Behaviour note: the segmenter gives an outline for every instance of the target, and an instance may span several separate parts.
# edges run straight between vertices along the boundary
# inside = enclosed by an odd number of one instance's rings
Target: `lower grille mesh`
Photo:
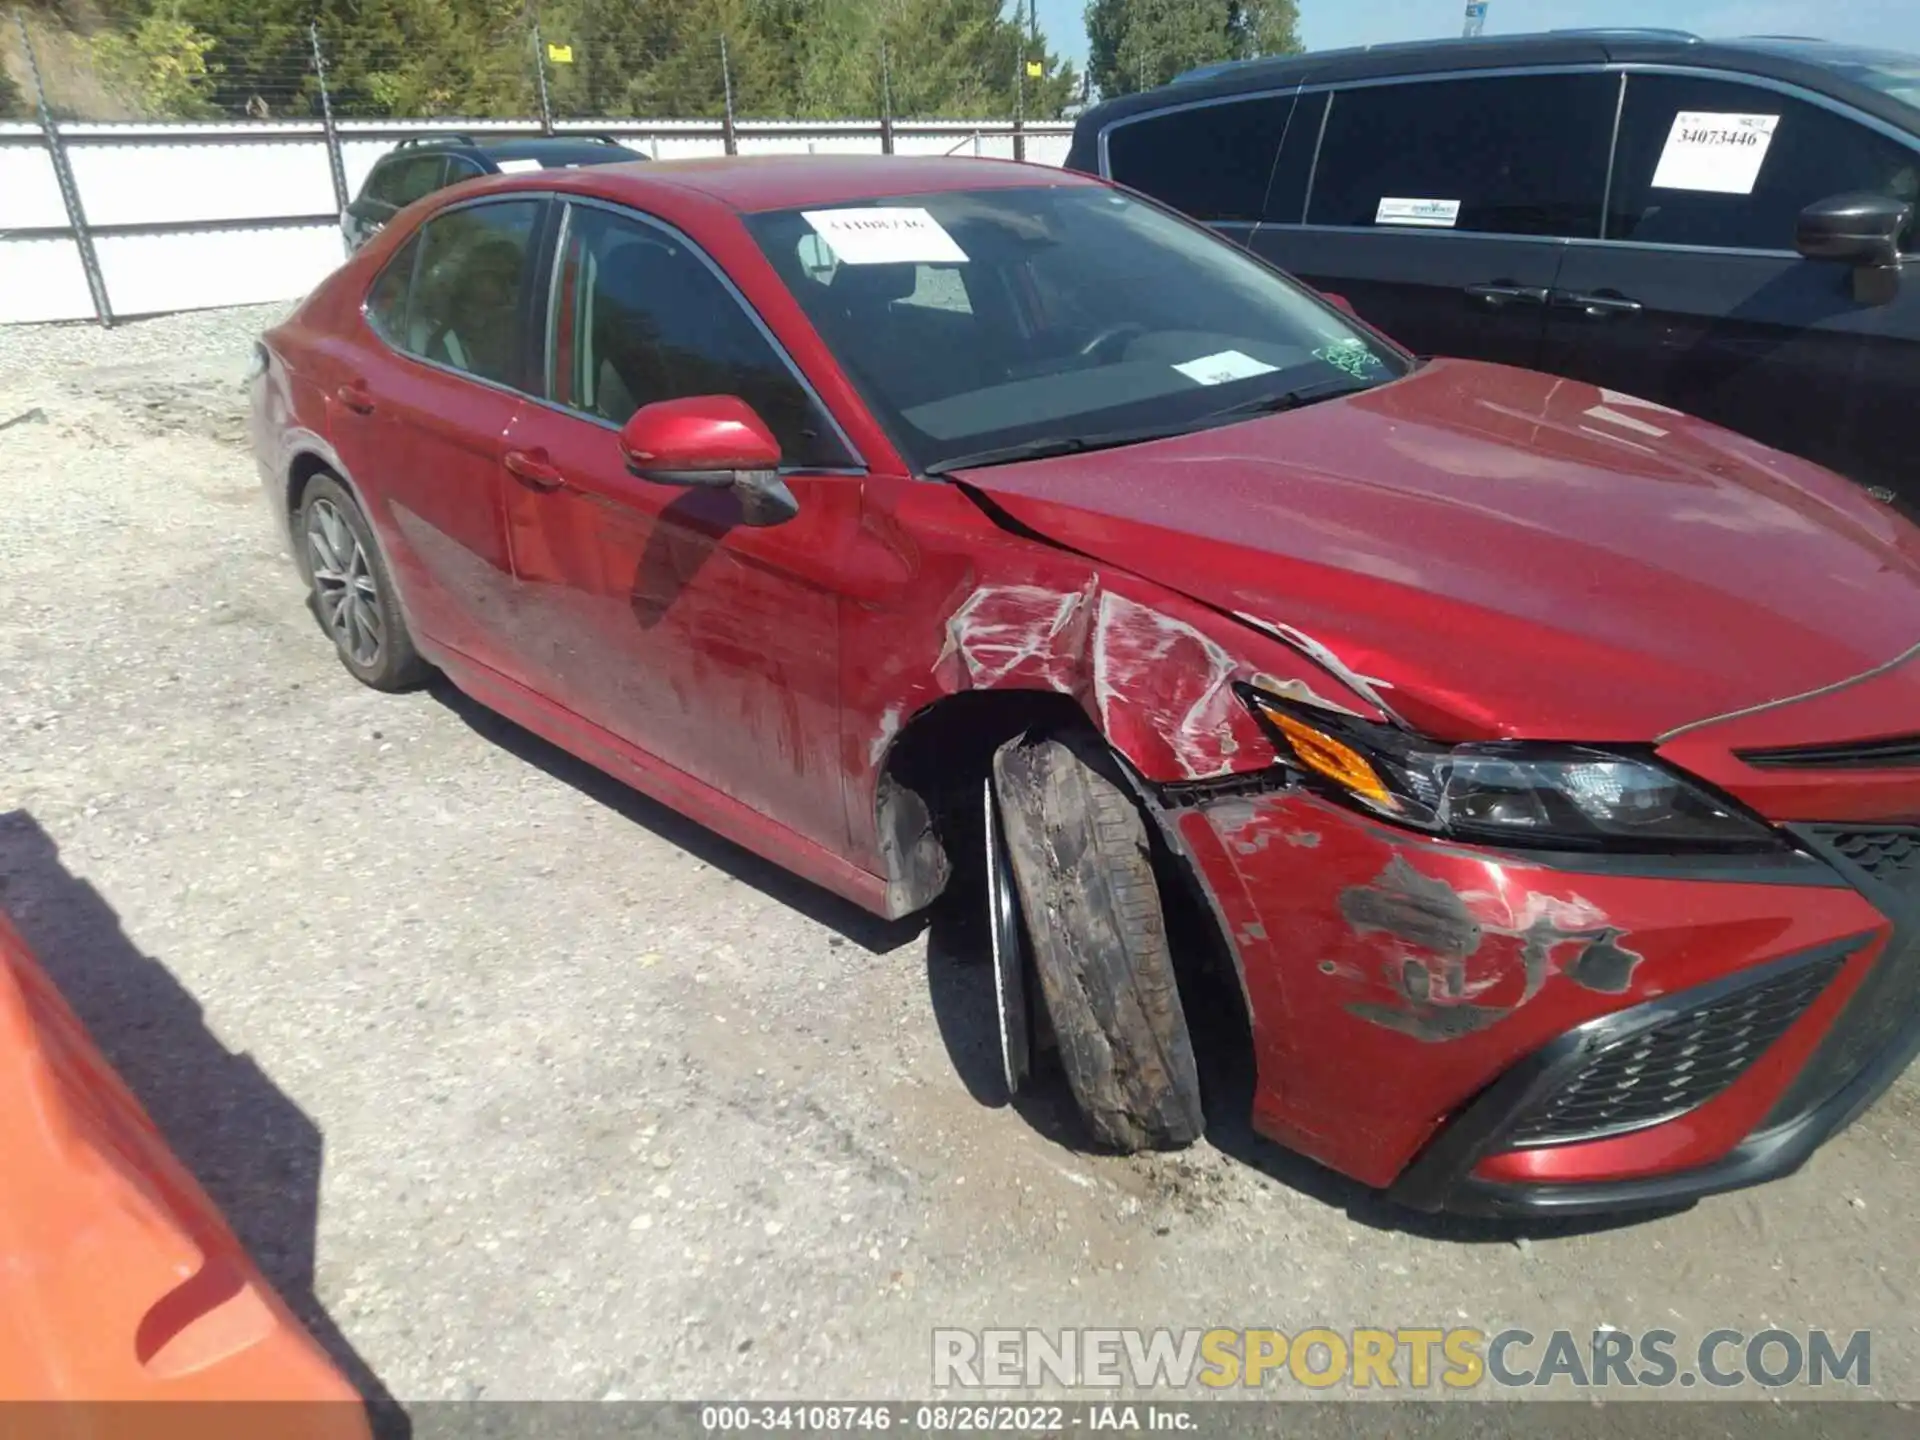
[[[1727,1088],[1801,1016],[1839,970],[1847,957],[1836,956],[1807,964],[1639,1032],[1602,1050],[1576,1075],[1519,1120],[1511,1135],[1512,1144],[1539,1145],[1597,1138],[1655,1125],[1700,1106]]]
[[[1822,829],[1820,833],[1827,844],[1877,882],[1897,890],[1920,889],[1920,831],[1894,828],[1850,830]]]

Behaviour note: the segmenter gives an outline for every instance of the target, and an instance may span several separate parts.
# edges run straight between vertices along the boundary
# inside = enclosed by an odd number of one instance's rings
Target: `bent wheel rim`
[[[356,666],[370,668],[380,661],[385,639],[384,609],[366,551],[338,507],[325,498],[315,500],[308,508],[306,530],[309,564],[321,620],[343,656]]]
[[[983,784],[988,918],[991,939],[997,1016],[1004,1081],[1010,1098],[1019,1094],[1029,1073],[1031,1049],[1025,980],[1024,935],[1010,862],[1003,837],[991,777]]]

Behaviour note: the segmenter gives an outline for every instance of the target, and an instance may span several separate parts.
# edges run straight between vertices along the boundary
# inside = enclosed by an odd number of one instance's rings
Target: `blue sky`
[[[1659,26],[1686,29],[1707,37],[1761,34],[1792,34],[1878,45],[1920,53],[1920,4],[1914,0],[1489,0],[1488,33],[1512,33],[1578,26]],[[1459,34],[1465,0],[1300,0],[1302,38],[1310,49]],[[1041,25],[1056,50],[1083,64],[1085,59],[1084,0],[1037,0]]]

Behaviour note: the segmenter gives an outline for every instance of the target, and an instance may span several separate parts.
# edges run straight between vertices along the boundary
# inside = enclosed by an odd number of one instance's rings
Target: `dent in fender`
[[[1338,688],[1318,665],[1301,664],[1297,673],[1276,676],[1237,657],[1193,622],[1103,585],[1101,576],[1091,574],[1078,591],[1035,585],[981,586],[970,592],[944,623],[945,641],[934,665],[940,688],[949,693],[1017,686],[1048,689],[1077,698],[1109,740],[1143,775],[1156,780],[1208,780],[1271,762],[1271,747],[1233,692],[1234,681],[1246,681],[1283,696],[1350,714],[1365,714],[1365,700],[1322,693]],[[876,752],[889,738],[898,716],[888,712],[874,741]]]

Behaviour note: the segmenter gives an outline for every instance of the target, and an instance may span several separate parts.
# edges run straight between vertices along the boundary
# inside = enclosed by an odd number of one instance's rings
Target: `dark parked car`
[[[1097,106],[1078,121],[1069,165],[1131,185],[1209,223],[1307,282],[1345,296],[1362,315],[1419,353],[1467,356],[1564,374],[1669,405],[1819,462],[1920,513],[1913,413],[1920,402],[1920,281],[1901,262],[1915,248],[1914,203],[1920,196],[1920,57],[1787,38],[1708,42],[1675,32],[1594,31],[1393,45],[1210,68],[1180,82]]]
[[[405,206],[438,190],[481,175],[645,161],[650,158],[609,138],[589,135],[548,137],[495,137],[479,139],[463,134],[409,137],[376,163],[355,199],[342,214],[341,225],[349,250],[356,250]]]
[[[1242,1092],[1201,1093],[1196,1051],[1245,1035],[1258,1062],[1252,1122],[1264,1133],[1424,1208],[1607,1210],[1690,1197],[1791,1171],[1897,1076],[1920,1042],[1920,530],[1826,471],[1708,424],[1570,380],[1455,359],[1419,362],[1283,275],[1165,208],[1079,174],[977,159],[825,156],[669,162],[480,180],[411,209],[265,336],[252,391],[252,439],[266,495],[344,667],[375,689],[419,684],[432,666],[481,703],[860,905],[899,918],[952,894],[990,918],[1008,1086],[1019,1087],[1043,1013],[1092,1136],[1116,1148],[1183,1144]]]

